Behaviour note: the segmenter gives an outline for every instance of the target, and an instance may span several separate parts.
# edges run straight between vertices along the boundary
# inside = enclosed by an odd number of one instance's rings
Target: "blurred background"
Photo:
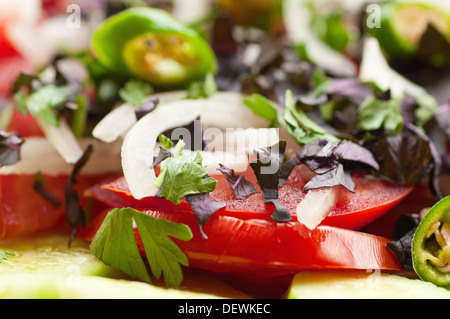
[[[450,13],[450,1],[427,1],[410,3],[406,1],[326,0],[172,0],[0,0],[0,96],[8,97],[12,83],[20,71],[32,72],[48,64],[59,55],[89,51],[92,32],[106,17],[132,6],[149,6],[161,8],[168,11],[183,22],[195,28],[207,38],[216,53],[219,63],[217,78],[219,88],[232,89],[237,85],[235,77],[239,77],[239,86],[250,90],[256,86],[271,86],[262,76],[256,79],[248,77],[242,78],[242,63],[248,68],[258,68],[258,75],[281,60],[280,52],[287,47],[301,60],[310,62],[337,76],[354,76],[358,74],[361,64],[362,41],[368,33],[377,39],[390,66],[408,78],[423,86],[443,104],[450,99],[448,87],[450,83],[448,72],[450,61]],[[309,70],[289,68],[289,76],[300,78],[298,74]],[[283,56],[284,67],[288,67],[290,60]],[[403,3],[406,7],[392,6],[393,3]]]

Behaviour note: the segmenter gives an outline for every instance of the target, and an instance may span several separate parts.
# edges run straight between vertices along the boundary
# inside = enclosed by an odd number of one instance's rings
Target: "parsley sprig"
[[[173,241],[171,237],[186,241],[192,239],[192,232],[188,226],[156,218],[131,208],[116,209],[110,211],[92,241],[90,247],[93,254],[104,263],[120,270],[129,275],[150,283],[152,282],[149,273],[136,243],[133,224],[134,222],[141,238],[145,252],[152,274],[158,279],[163,273],[166,284],[173,287],[178,287],[182,281],[183,277],[181,265],[188,266],[188,260],[186,256]]]

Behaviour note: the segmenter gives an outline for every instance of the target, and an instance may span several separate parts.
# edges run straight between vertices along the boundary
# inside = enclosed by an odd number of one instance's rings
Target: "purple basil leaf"
[[[135,111],[138,120],[139,119],[140,119],[147,114],[151,112],[156,108],[159,103],[159,98],[155,98],[144,102],[144,104],[137,108]]]
[[[224,174],[224,175],[231,187],[234,193],[236,198],[243,200],[249,196],[257,192],[252,183],[246,180],[243,174],[239,175],[236,175],[233,169],[231,169],[221,164],[220,163],[220,168],[218,168],[219,171]]]
[[[90,143],[86,148],[82,155],[75,164],[71,173],[67,181],[65,186],[66,214],[66,220],[69,226],[72,227],[72,233],[71,237],[69,241],[69,246],[76,235],[76,228],[79,224],[84,227],[86,222],[85,212],[80,204],[79,199],[78,192],[74,190],[73,186],[77,183],[76,177],[80,171],[86,163],[90,157],[93,151],[93,147]]]
[[[314,189],[326,187],[331,187],[341,185],[351,192],[353,193],[355,185],[351,177],[349,172],[345,171],[343,165],[339,164],[333,169],[323,174],[317,175],[310,180],[304,187],[303,191],[305,192],[309,190]]]
[[[226,206],[226,204],[221,202],[216,202],[211,200],[209,193],[202,193],[198,194],[190,195],[185,196],[196,216],[197,221],[199,225],[203,238],[207,238],[206,234],[203,233],[202,227],[209,219],[213,214],[222,208]]]
[[[282,141],[270,147],[265,148],[258,152],[257,153],[257,160],[250,163],[260,186],[266,203],[271,203],[275,205],[275,209],[271,217],[276,221],[281,222],[285,222],[291,220],[290,212],[278,202],[278,189],[280,181],[281,170],[283,162],[286,145],[286,141]]]
[[[12,165],[16,163],[20,160],[20,148],[24,141],[21,137],[13,133],[9,133],[4,131],[0,131],[0,167],[7,165]]]
[[[161,162],[170,157],[174,157],[173,156],[172,152],[169,151],[163,147],[160,147],[160,151],[159,151],[158,155],[153,158],[153,167],[154,167],[158,166]]]
[[[379,165],[371,152],[367,149],[351,141],[344,143],[339,143],[335,149],[334,149],[333,153],[339,161],[339,159],[350,161],[358,162],[366,164],[378,170],[379,169]]]
[[[338,79],[333,79],[331,84],[326,87],[325,93],[332,95],[338,95],[346,98],[354,103],[358,105],[362,103],[367,97],[374,95],[373,89],[368,85],[363,83],[357,79],[349,78],[336,78]]]

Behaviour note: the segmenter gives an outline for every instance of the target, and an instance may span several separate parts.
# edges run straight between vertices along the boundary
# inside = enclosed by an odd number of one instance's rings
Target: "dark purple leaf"
[[[345,98],[349,100],[358,105],[362,103],[367,97],[374,95],[373,89],[368,85],[354,78],[337,78],[332,80],[331,84],[325,88],[325,93],[332,95],[337,95]]]
[[[78,174],[84,166],[90,157],[93,151],[93,145],[88,145],[80,158],[75,164],[71,173],[67,181],[65,186],[66,216],[66,220],[68,224],[72,229],[72,234],[69,240],[69,246],[75,237],[77,233],[75,228],[79,225],[85,227],[86,221],[85,212],[79,201],[79,197],[78,192],[74,190],[74,186],[77,182],[76,178]]]
[[[326,187],[332,187],[336,186],[341,185],[354,194],[354,189],[355,185],[351,177],[349,172],[344,170],[343,164],[338,164],[336,167],[323,174],[319,174],[312,178],[304,187],[303,191],[305,192],[312,189],[316,189]]]
[[[245,179],[244,174],[238,175],[235,174],[234,170],[227,167],[221,164],[220,163],[220,168],[218,168],[219,171],[224,174],[224,175],[231,187],[234,193],[236,198],[243,200],[249,196],[257,192],[252,183],[251,183]]]
[[[216,202],[211,200],[209,193],[199,193],[201,194],[187,195],[186,199],[190,205],[196,216],[197,221],[199,225],[203,238],[207,238],[206,234],[203,232],[202,227],[210,218],[213,214],[222,208],[226,206],[226,204],[221,202]]]
[[[365,164],[370,166],[377,170],[379,169],[379,164],[376,160],[371,152],[367,149],[351,141],[347,141],[349,142],[339,143],[334,150],[333,153],[336,157],[338,161],[343,160],[357,162]]]
[[[288,210],[278,201],[278,189],[280,181],[281,170],[284,158],[284,155],[286,147],[286,141],[282,141],[270,147],[265,148],[256,153],[257,159],[251,162],[250,165],[254,172],[259,184],[266,203],[271,203],[275,206],[274,211],[271,216],[272,219],[279,222],[284,222],[292,220]]]
[[[24,141],[23,139],[16,134],[12,133],[9,133],[5,131],[0,131],[0,166],[12,165],[20,161],[20,148]]]
[[[169,151],[163,147],[160,147],[160,151],[159,151],[158,155],[153,158],[153,164],[152,164],[154,168],[160,164],[161,162],[170,157],[174,157],[173,156],[172,152]]]
[[[147,114],[151,112],[156,108],[159,103],[159,98],[155,98],[144,102],[144,104],[137,108],[135,111],[138,120],[139,119],[140,119]]]

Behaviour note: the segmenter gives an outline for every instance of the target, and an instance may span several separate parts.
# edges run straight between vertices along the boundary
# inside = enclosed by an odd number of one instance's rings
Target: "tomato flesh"
[[[56,207],[32,188],[35,179],[34,175],[26,174],[12,175],[0,175],[0,195],[1,199],[0,214],[0,239],[26,236],[45,231],[57,229],[64,229],[67,227],[65,219],[65,205],[64,188],[69,176],[65,175],[51,176],[43,174],[45,182],[44,187],[54,196],[60,201],[60,205]],[[82,175],[77,178],[78,183],[76,186],[80,191],[85,188],[91,187],[105,178],[105,176],[92,176]],[[82,198],[82,205],[86,204],[86,198]]]

